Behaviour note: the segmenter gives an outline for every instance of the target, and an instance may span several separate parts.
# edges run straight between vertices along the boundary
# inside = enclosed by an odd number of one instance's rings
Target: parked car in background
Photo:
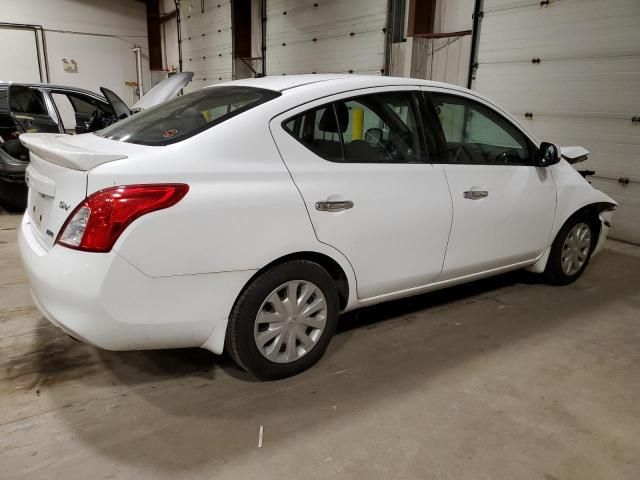
[[[226,348],[239,365],[260,378],[273,379],[296,374],[318,361],[329,344],[341,312],[466,282],[524,267],[559,285],[576,281],[605,240],[615,201],[593,187],[564,159],[586,154],[583,148],[564,149],[539,141],[505,111],[477,93],[455,86],[413,79],[349,75],[311,75],[249,79],[203,88],[89,135],[26,134],[19,137],[32,153],[28,170],[29,202],[19,232],[19,247],[35,303],[46,318],[76,338],[109,350],[202,347],[219,354]]]
[[[132,114],[163,102],[174,96],[192,80],[193,72],[181,72],[158,84],[130,109],[115,93],[103,87],[101,89],[103,95],[79,88],[47,84],[26,84],[6,82],[0,82],[0,206],[10,211],[21,211],[26,208],[27,192],[25,181],[25,171],[29,162],[28,151],[19,141],[19,136],[24,133],[57,133],[78,134],[96,131],[125,118]]]

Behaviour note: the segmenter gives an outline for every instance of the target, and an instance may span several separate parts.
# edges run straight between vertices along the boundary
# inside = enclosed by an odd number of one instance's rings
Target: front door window
[[[449,163],[474,164],[495,164],[532,165],[529,142],[526,137],[507,120],[491,109],[475,101],[462,97],[437,93],[433,93],[431,97],[445,137],[447,147]]]

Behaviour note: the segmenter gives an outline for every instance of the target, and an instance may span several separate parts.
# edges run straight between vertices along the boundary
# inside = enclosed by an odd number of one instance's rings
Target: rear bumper
[[[18,240],[20,254],[27,274],[34,303],[49,321],[77,339],[108,350],[127,350],[193,347],[205,346],[216,353],[221,353],[224,339],[224,329],[216,329],[219,338],[214,342],[209,338],[215,327],[224,324],[239,292],[254,272],[249,271],[163,277],[150,277],[143,274],[114,251],[103,254],[81,252],[56,245],[49,250],[44,248],[34,233],[29,219],[25,214],[19,231]]]

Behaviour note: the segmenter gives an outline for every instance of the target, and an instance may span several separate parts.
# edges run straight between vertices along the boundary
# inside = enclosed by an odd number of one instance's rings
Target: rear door
[[[357,277],[357,295],[362,299],[414,288],[431,283],[440,275],[451,224],[451,200],[442,166],[431,164],[423,142],[416,97],[411,88],[383,88],[370,93],[352,92],[323,99],[292,110],[272,120],[271,129],[281,154],[304,200],[318,239],[342,252],[351,262]]]
[[[548,169],[533,166],[534,144],[521,130],[502,114],[476,97],[465,94],[442,91],[427,92],[429,107],[436,111],[432,114],[441,132],[440,136],[446,150],[444,168],[453,200],[453,223],[442,276],[443,280],[486,271],[532,260],[542,253],[549,243],[556,208],[556,187],[553,177]]]

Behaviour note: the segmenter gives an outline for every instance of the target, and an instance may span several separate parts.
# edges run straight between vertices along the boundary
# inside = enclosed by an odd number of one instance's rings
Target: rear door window
[[[284,128],[304,145],[317,155],[329,161],[336,162],[343,162],[343,152],[340,128],[338,125],[337,119],[332,103],[331,105],[308,111],[284,123]]]
[[[173,99],[148,110],[133,115],[127,119],[112,125],[96,133],[110,139],[145,145],[165,145],[177,142],[201,132],[232,117],[279,96],[279,92],[248,87],[234,86],[220,86],[207,88]]]
[[[394,92],[362,96],[343,102],[336,102],[335,107],[343,133],[345,161],[355,163],[421,163],[425,161],[413,96],[410,92]]]
[[[289,133],[317,155],[329,161],[351,163],[426,163],[426,156],[421,136],[418,111],[415,98],[411,91],[369,94],[339,101],[303,113],[284,122],[283,126]]]
[[[59,133],[58,119],[50,116],[48,109],[46,105],[43,92],[37,89],[26,86],[16,85],[11,85],[9,91],[9,100],[11,112],[16,120],[24,131],[30,133]]]
[[[12,86],[11,89],[10,100],[10,104],[12,112],[17,114],[20,113],[29,114],[44,115],[48,114],[45,104],[43,95],[41,91],[21,86]]]

